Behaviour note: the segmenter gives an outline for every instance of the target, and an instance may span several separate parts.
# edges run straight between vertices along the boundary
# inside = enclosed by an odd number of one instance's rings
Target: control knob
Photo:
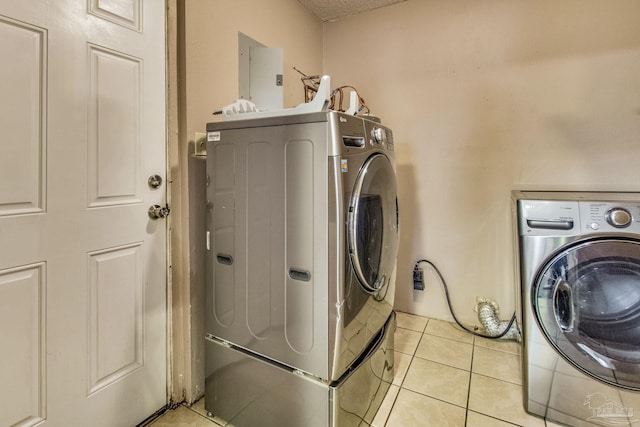
[[[607,212],[606,217],[606,221],[611,225],[617,228],[623,228],[629,226],[632,220],[632,216],[626,209],[618,207],[614,207]]]
[[[374,142],[379,143],[377,144],[385,143],[387,138],[386,136],[386,132],[384,128],[380,128],[376,127],[371,132]]]

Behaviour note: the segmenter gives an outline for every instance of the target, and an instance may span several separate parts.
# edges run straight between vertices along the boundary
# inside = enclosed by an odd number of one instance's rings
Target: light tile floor
[[[397,316],[398,328],[395,334],[395,357],[396,369],[394,381],[373,423],[375,427],[443,426],[477,427],[492,426],[556,426],[524,412],[522,402],[522,386],[520,366],[521,345],[513,341],[493,340],[475,337],[463,331],[452,323],[399,312]],[[152,423],[151,427],[210,427],[225,426],[224,420],[207,418],[203,399],[191,407],[183,406],[168,412]]]

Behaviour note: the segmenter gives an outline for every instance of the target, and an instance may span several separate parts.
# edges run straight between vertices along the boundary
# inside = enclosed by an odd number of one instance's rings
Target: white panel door
[[[134,426],[167,403],[166,273],[167,219],[151,220],[147,213],[149,206],[166,204],[165,57],[165,1],[153,0],[0,0],[0,403],[0,426]],[[165,180],[158,189],[150,188],[148,178],[156,173]]]

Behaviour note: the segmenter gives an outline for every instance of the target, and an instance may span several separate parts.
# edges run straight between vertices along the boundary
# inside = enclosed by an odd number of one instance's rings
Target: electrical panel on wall
[[[239,59],[239,98],[248,100],[254,103],[259,110],[283,109],[283,48],[269,48],[242,33],[238,33]]]

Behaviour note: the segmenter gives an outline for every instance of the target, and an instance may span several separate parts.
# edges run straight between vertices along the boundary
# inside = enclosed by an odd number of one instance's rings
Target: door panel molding
[[[0,391],[0,401],[5,402],[3,409],[0,413],[0,425],[13,425],[30,426],[41,422],[46,416],[46,304],[46,263],[41,262],[33,264],[7,269],[0,271],[0,337],[2,337],[2,356],[3,362],[0,366],[0,376],[2,387]],[[5,405],[10,401],[12,405]]]
[[[89,276],[88,281],[89,305],[88,309],[89,339],[89,395],[94,393],[135,370],[143,365],[143,316],[144,286],[142,260],[142,242],[134,244],[88,253]]]
[[[116,24],[139,32],[143,32],[141,18],[143,5],[142,0],[112,0],[108,1],[102,0],[89,0],[88,7],[88,13],[96,16],[100,18]]]
[[[0,216],[44,212],[46,207],[46,134],[47,52],[47,31],[41,28],[0,16],[0,55],[11,67],[0,67],[0,91],[5,99],[11,99],[11,104],[0,104],[0,127],[3,133],[3,142],[0,146]]]
[[[137,203],[141,202],[139,178],[140,174],[141,114],[141,84],[142,60],[126,54],[95,45],[89,44],[90,71],[88,157],[88,173],[89,207],[98,207]]]

